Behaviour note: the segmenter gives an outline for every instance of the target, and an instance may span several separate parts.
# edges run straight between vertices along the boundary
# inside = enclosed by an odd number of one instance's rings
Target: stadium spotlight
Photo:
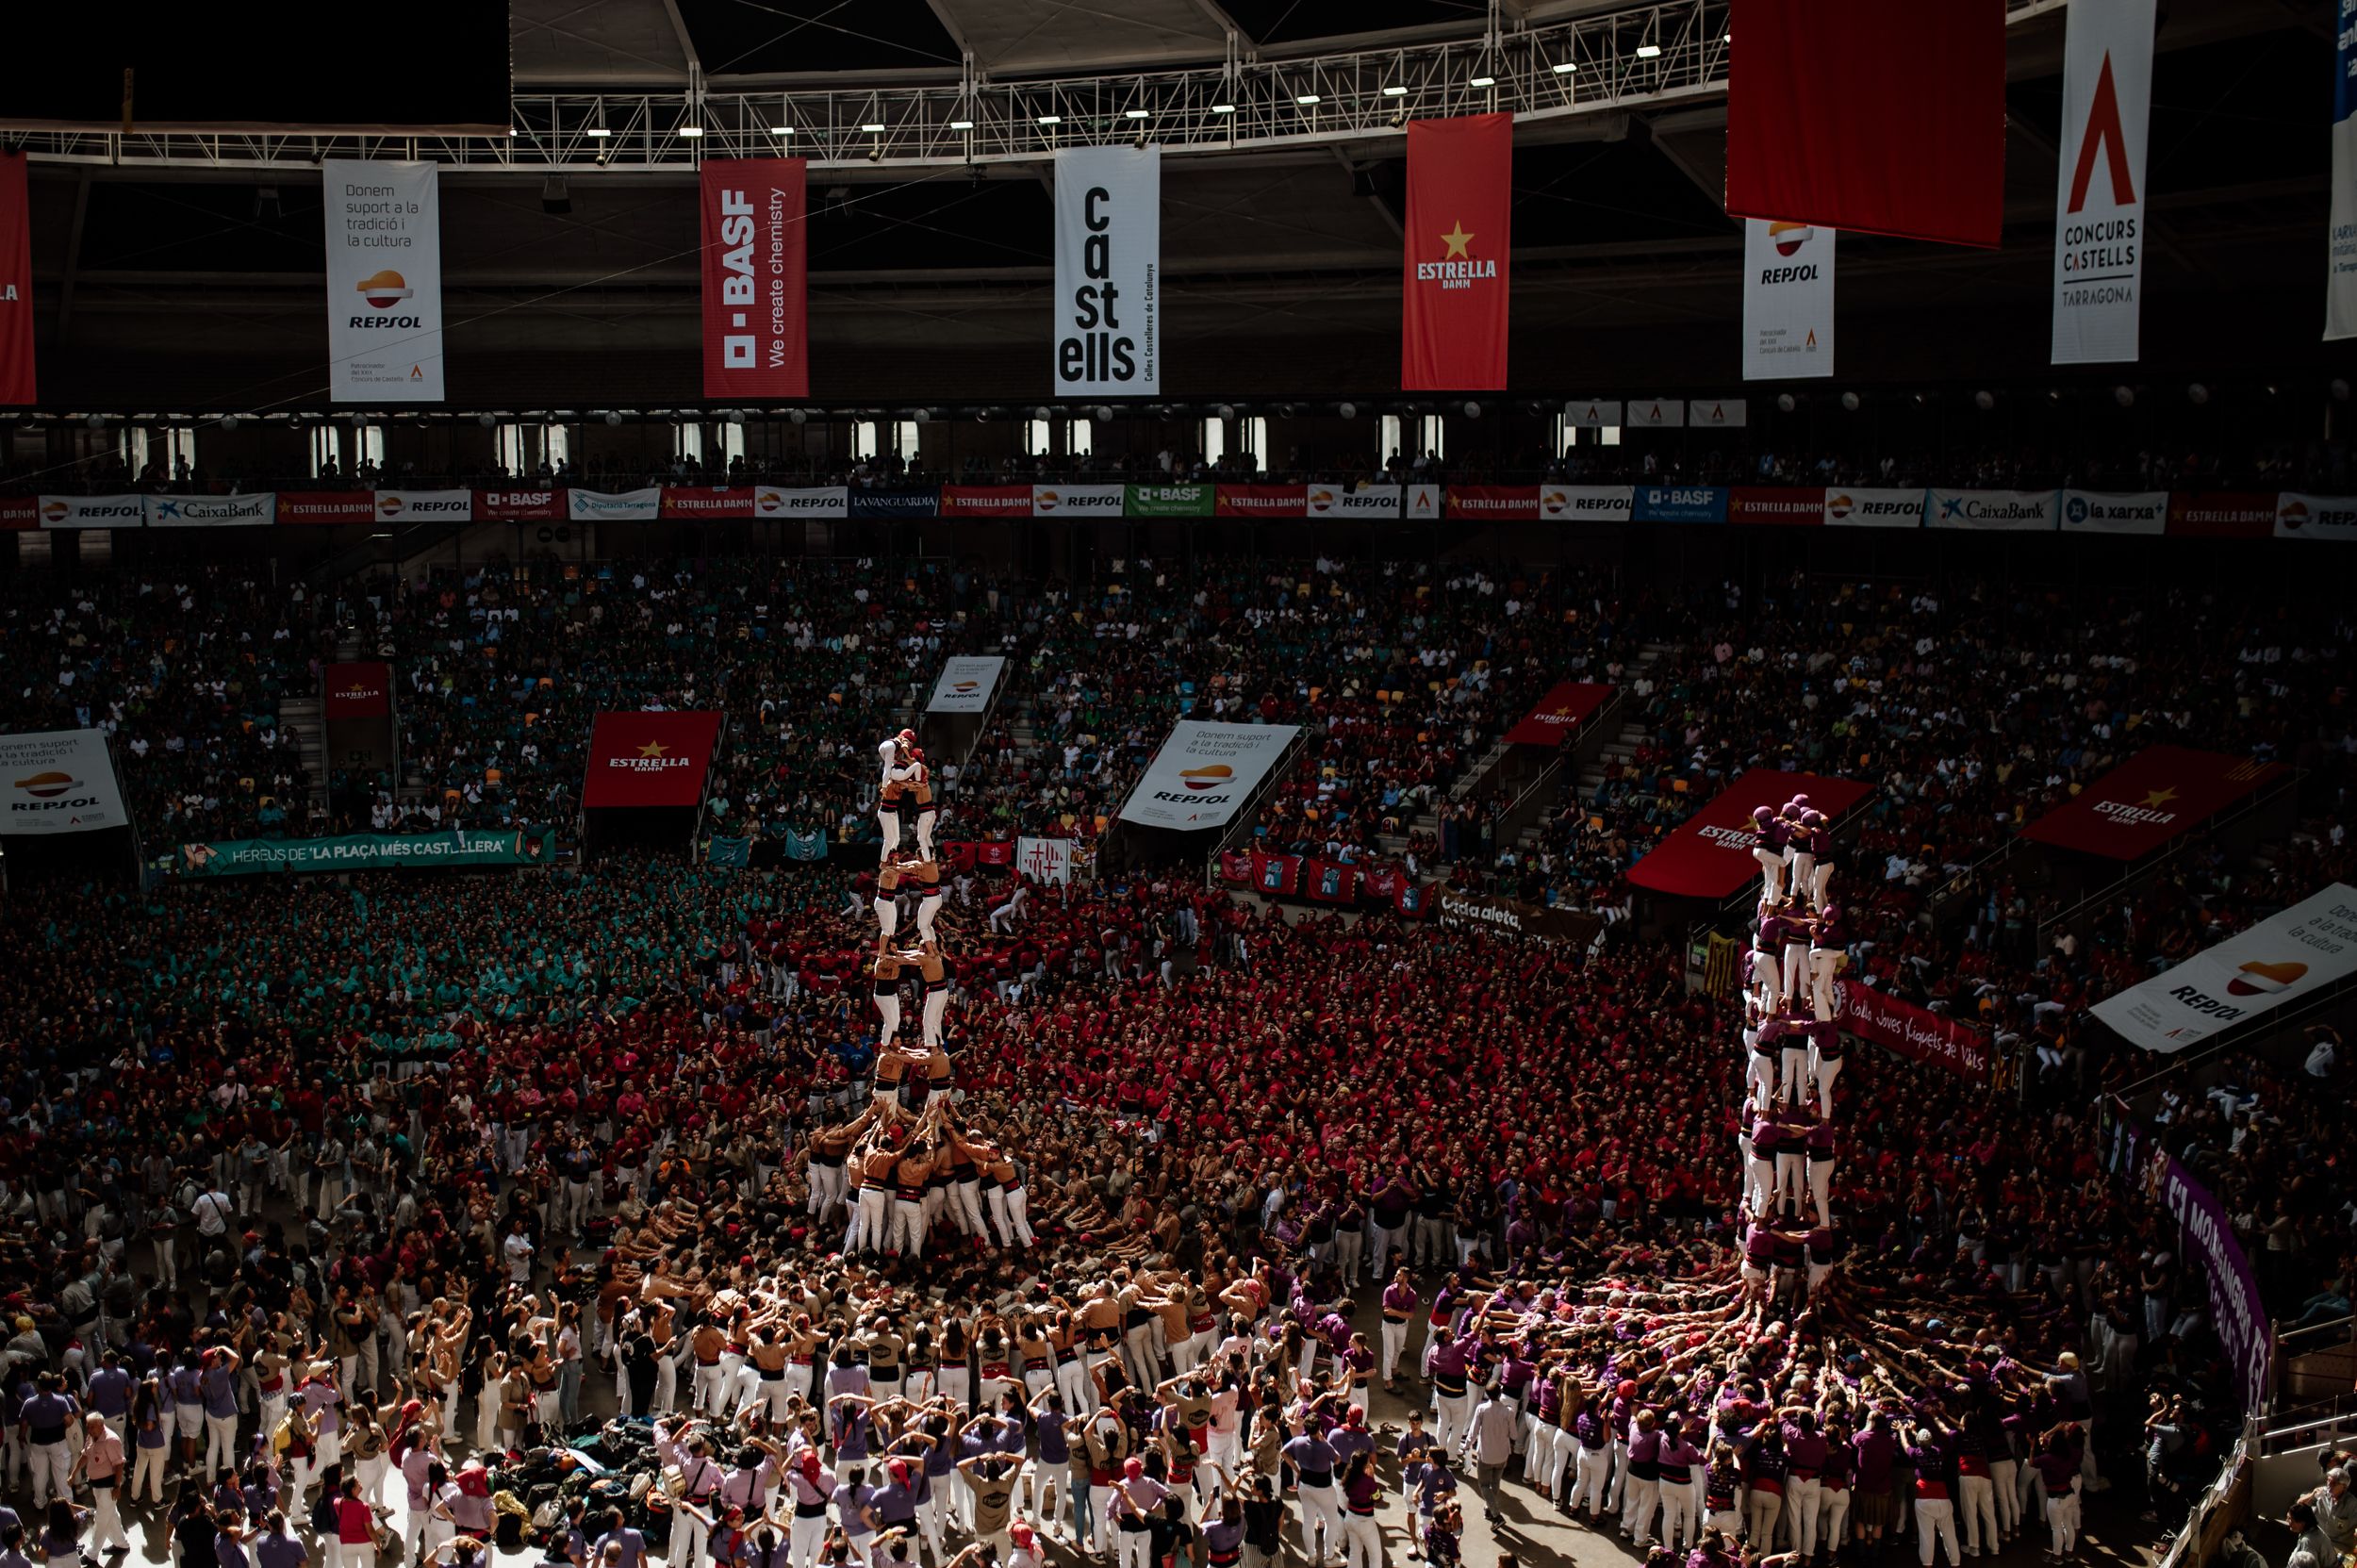
[[[1482,412],[1482,405],[1477,402],[1469,400],[1462,406],[1462,412],[1467,419],[1478,419]]]
[[[787,411],[787,418],[790,422],[799,426],[806,423],[809,417],[807,410],[799,407],[795,407]]]
[[[733,426],[742,426],[746,421],[746,411],[742,409],[727,409],[719,411],[723,421]]]
[[[1845,390],[1840,396],[1840,404],[1844,410],[1854,412],[1859,408],[1861,400],[1855,390]]]
[[[1345,420],[1355,419],[1358,410],[1355,403],[1345,401],[1338,404],[1337,412],[1340,417]]]
[[[1294,417],[1296,412],[1295,406],[1290,403],[1281,403],[1276,405],[1274,411],[1279,418],[1290,419]]]
[[[1110,422],[1113,416],[1114,411],[1111,405],[1099,404],[1095,406],[1093,414],[1096,422]]]
[[[1570,61],[1563,61],[1553,64],[1550,68],[1552,73],[1558,75],[1567,75],[1574,74],[1577,68],[1576,63]]]
[[[880,138],[870,145],[866,155],[867,158],[871,163],[880,162],[882,155],[882,149]]]
[[[2124,408],[2134,405],[2135,397],[2134,390],[2124,383],[2113,388],[2113,396],[2117,404]]]
[[[619,411],[610,410],[603,414],[604,422],[608,425],[618,427],[623,423],[623,416]]]
[[[94,412],[86,416],[84,422],[90,428],[95,430],[105,428],[107,422],[107,417],[103,414]]]
[[[2197,405],[2203,405],[2209,401],[2210,391],[2204,384],[2197,382],[2188,385],[2186,394],[2190,402]]]
[[[1384,85],[1380,90],[1380,95],[1389,98],[1401,98],[1408,95],[1409,90],[1405,85],[1397,83]]]
[[[1470,77],[1468,84],[1471,88],[1478,90],[1488,89],[1495,86],[1497,80],[1493,75],[1485,74]]]
[[[1788,414],[1793,412],[1797,406],[1797,400],[1791,392],[1780,392],[1775,399],[1776,405],[1780,411]]]
[[[1044,422],[1049,421],[1053,418],[1053,410],[1046,405],[1037,405],[1033,411],[1033,416],[1036,420]]]
[[[1235,417],[1235,409],[1231,404],[1224,404],[1217,406],[1216,413],[1218,418],[1223,421],[1230,420]]]
[[[486,430],[496,428],[498,421],[495,415],[487,411],[480,413],[476,416],[476,421],[479,426]]]
[[[1973,394],[1973,402],[1976,407],[1985,412],[1994,409],[1996,400],[1993,393],[1984,388]]]
[[[224,431],[233,430],[238,426],[240,419],[238,415],[233,413],[221,416],[217,422],[219,428]]]

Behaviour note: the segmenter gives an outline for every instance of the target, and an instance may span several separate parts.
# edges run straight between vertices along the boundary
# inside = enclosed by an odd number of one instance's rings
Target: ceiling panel
[[[706,76],[957,67],[962,62],[958,43],[924,0],[676,0]]]
[[[1191,0],[1124,0],[1120,5],[1078,4],[1068,0],[936,0],[981,68],[995,74],[1071,73],[1224,58],[1226,40],[1212,8]]]

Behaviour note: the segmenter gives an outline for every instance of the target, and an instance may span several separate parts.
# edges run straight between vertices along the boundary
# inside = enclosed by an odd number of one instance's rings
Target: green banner
[[[173,868],[180,875],[207,877],[272,872],[309,873],[414,867],[425,868],[542,865],[550,863],[553,835],[549,829],[528,831],[458,831],[409,835],[361,834],[312,839],[248,839],[181,845]]]
[[[1132,518],[1210,517],[1213,511],[1213,487],[1208,483],[1139,486],[1128,486],[1126,515]]]

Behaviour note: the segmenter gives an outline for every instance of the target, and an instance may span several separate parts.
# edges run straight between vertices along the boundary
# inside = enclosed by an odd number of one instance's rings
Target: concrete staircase
[[[277,705],[278,724],[282,734],[291,733],[295,736],[298,754],[310,784],[308,794],[301,803],[289,803],[288,827],[294,832],[309,832],[309,819],[326,820],[329,797],[329,759],[325,741],[322,700],[315,695],[301,697],[282,697]]]
[[[1602,744],[1593,759],[1583,763],[1566,787],[1576,791],[1576,798],[1583,801],[1591,799],[1607,777],[1609,771],[1632,761],[1637,750],[1645,738],[1646,729],[1640,718],[1632,718],[1622,722],[1617,735]],[[1634,668],[1650,670],[1658,667],[1663,659],[1673,651],[1671,645],[1650,640],[1641,646]],[[1542,831],[1536,823],[1518,835],[1516,848],[1525,855],[1535,848]]]

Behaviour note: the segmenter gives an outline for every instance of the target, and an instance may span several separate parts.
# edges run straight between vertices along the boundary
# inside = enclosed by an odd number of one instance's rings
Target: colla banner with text
[[[1101,146],[1066,148],[1055,155],[1055,259],[1056,303],[1053,373],[1056,394],[1154,395],[1160,389],[1160,149]]]
[[[804,160],[796,157],[706,161],[701,172],[700,213],[702,289],[703,393],[706,398],[783,399],[807,397],[807,251]]]
[[[2055,223],[2052,360],[2055,364],[2130,362],[2138,358],[2143,202],[2156,0],[2104,0],[2101,5],[2072,5],[2066,23],[2062,127]]]
[[[440,402],[444,392],[437,166],[431,162],[329,160],[321,164],[325,226],[331,402]]]
[[[1443,120],[1415,120],[1408,124],[1401,387],[1407,390],[1499,390],[1507,386],[1513,118],[1506,112]]]

